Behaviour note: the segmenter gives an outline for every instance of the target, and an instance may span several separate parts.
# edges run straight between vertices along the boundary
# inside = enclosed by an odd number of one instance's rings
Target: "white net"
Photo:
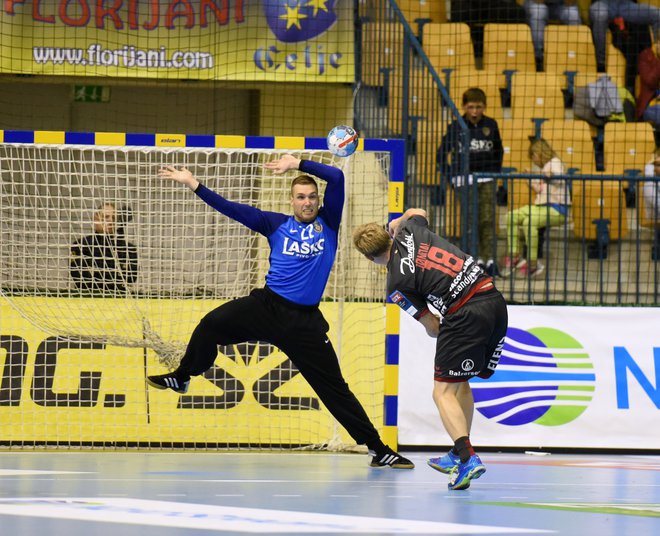
[[[176,446],[280,446],[345,443],[345,436],[283,353],[263,342],[221,347],[215,364],[204,376],[194,379],[189,394],[179,397],[169,392],[148,392],[143,377],[175,367],[198,320],[223,301],[246,295],[254,287],[263,286],[269,259],[266,239],[213,210],[182,185],[156,177],[162,165],[187,166],[199,180],[228,199],[268,210],[289,213],[289,183],[298,172],[281,177],[264,170],[263,163],[277,157],[278,151],[132,147],[1,144],[0,149],[1,190],[0,205],[0,287],[3,298],[0,320],[0,413],[17,426],[0,434],[0,441],[11,446],[40,444]],[[382,418],[384,320],[383,305],[383,274],[368,268],[350,246],[350,229],[361,222],[386,220],[389,154],[365,152],[333,161],[329,152],[295,151],[296,156],[345,167],[348,195],[337,258],[322,304],[347,381],[378,427]],[[111,210],[114,229],[102,228],[103,210]],[[89,264],[92,255],[103,259]]]

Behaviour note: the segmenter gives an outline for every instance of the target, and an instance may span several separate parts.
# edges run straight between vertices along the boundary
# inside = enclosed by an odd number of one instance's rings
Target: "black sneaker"
[[[174,373],[168,373],[168,374],[149,376],[148,375],[146,380],[148,384],[155,388],[163,390],[168,388],[171,389],[177,393],[183,394],[187,392],[189,387],[190,379],[183,381]]]
[[[372,450],[369,450],[369,455],[373,456],[370,464],[371,467],[386,467],[388,466],[397,469],[412,469],[415,467],[413,463],[406,458],[401,456],[397,453],[388,447],[386,447],[386,450],[379,454]]]

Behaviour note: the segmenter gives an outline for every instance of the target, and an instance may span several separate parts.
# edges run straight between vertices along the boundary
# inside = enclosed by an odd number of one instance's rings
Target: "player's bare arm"
[[[158,174],[160,178],[173,180],[182,184],[195,191],[199,185],[199,182],[185,166],[177,169],[173,166],[165,166],[164,168],[160,169]]]
[[[419,318],[419,322],[424,326],[428,335],[433,338],[437,338],[439,334],[440,326],[440,322],[439,318],[432,314],[428,313]]]
[[[391,221],[388,226],[388,231],[391,237],[395,236],[401,224],[411,217],[418,215],[426,218],[428,213],[423,209],[415,208],[411,208],[406,210],[402,216]]]
[[[286,171],[299,169],[300,164],[301,160],[287,153],[277,160],[265,163],[265,168],[270,170],[277,174],[281,174],[286,172]]]

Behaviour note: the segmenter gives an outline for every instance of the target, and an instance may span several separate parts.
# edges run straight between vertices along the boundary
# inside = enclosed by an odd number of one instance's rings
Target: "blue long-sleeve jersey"
[[[270,289],[289,301],[302,305],[315,305],[319,303],[325,288],[335,258],[338,241],[338,234],[344,202],[344,175],[340,169],[312,161],[301,161],[300,171],[313,175],[327,182],[323,204],[316,219],[309,223],[298,222],[294,217],[280,213],[265,211],[246,205],[230,201],[202,185],[197,188],[196,194],[213,208],[253,230],[267,237],[271,251],[269,258],[270,265],[266,278],[266,284]]]

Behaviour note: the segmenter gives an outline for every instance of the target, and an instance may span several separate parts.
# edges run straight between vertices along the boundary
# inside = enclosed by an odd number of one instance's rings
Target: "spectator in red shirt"
[[[642,51],[639,56],[638,61],[638,70],[640,81],[639,92],[637,96],[636,115],[636,119],[650,122],[656,127],[660,126],[660,56],[659,52],[660,38],[652,46]]]

